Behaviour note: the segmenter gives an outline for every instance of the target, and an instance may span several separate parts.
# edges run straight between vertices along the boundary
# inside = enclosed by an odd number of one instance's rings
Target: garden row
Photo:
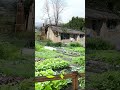
[[[84,72],[85,68],[84,69],[84,64],[85,60],[84,53],[85,50],[81,47],[76,47],[74,48],[70,46],[71,47],[65,46],[67,47],[53,47],[57,50],[49,50],[44,48],[44,45],[40,45],[39,43],[36,43],[36,48],[35,48],[36,50],[35,54],[36,58],[43,58],[41,59],[40,60],[35,62],[35,72],[36,70],[35,75],[38,76],[45,76],[51,78],[55,76],[53,75],[61,75],[59,76],[64,77],[63,75],[68,73],[72,73],[70,72],[75,71]],[[70,87],[72,81],[70,80],[72,79],[65,79],[67,80],[63,80],[49,81],[40,83],[36,83],[36,90],[62,90],[64,88],[68,88],[68,86]],[[84,88],[85,84],[84,86],[84,78],[79,78],[79,86],[83,88]],[[79,55],[73,56],[69,54],[74,54],[69,52],[73,52],[72,51],[76,53],[79,53],[79,51],[83,53],[82,55]]]
[[[97,89],[98,90],[119,90],[120,88],[120,78],[119,80],[120,72],[120,52],[116,50],[115,51],[115,46],[110,43],[110,42],[103,40],[99,38],[87,38],[86,45],[86,71],[88,76],[85,78],[87,78],[86,81],[86,89],[91,90]]]

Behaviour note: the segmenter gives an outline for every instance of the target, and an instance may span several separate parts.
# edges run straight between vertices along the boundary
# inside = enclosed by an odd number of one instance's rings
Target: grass
[[[34,74],[33,70],[34,72],[34,57],[32,56],[27,56],[27,55],[25,56],[21,55],[21,50],[19,49],[23,48],[26,43],[24,42],[27,42],[23,39],[20,39],[15,37],[10,34],[6,33],[2,33],[1,35],[0,33],[0,72],[8,76],[16,76],[25,77],[29,77],[34,75],[33,72]]]
[[[89,89],[92,88],[92,90],[96,89],[99,90],[119,90],[120,88],[120,80],[119,75],[120,77],[120,72],[118,71],[110,71],[112,72],[107,72],[100,74],[94,74],[93,76],[93,74],[89,76],[90,83],[89,81],[87,81],[86,86],[87,88],[85,89]]]
[[[120,75],[119,68],[117,69],[116,70],[113,66],[113,70],[109,69],[111,70],[105,72],[99,73],[93,73],[87,75],[89,75],[87,80],[89,80],[85,82],[87,82],[86,85],[87,88],[85,89],[89,89],[94,90],[94,89],[101,90],[119,90],[120,88],[120,81],[119,77]],[[120,63],[120,52],[115,50],[89,50],[88,52],[87,50],[86,56],[86,60],[89,60],[104,62],[114,66],[115,64],[115,66],[118,65],[119,67]]]
[[[86,59],[89,60],[101,61],[115,65],[119,65],[120,63],[120,52],[115,50],[94,50],[90,51],[87,55],[86,53]]]
[[[56,74],[60,74],[58,73],[61,72],[61,71],[66,69],[66,64],[68,68],[68,66],[72,66],[73,64],[72,71],[78,71],[80,73],[84,73],[85,71],[85,57],[84,59],[85,52],[85,48],[81,47],[77,47],[76,45],[76,47],[68,46],[60,47],[65,50],[66,50],[66,53],[60,52],[49,50],[44,48],[45,44],[44,43],[46,42],[38,42],[37,40],[36,44],[35,55],[36,58],[40,58],[45,60],[41,60],[37,62],[35,62],[36,66],[35,68],[36,70],[36,75],[42,75],[39,73],[43,73],[43,75],[46,75],[47,72],[50,72],[50,70],[53,70]],[[56,88],[55,90],[61,90],[59,89],[60,84],[62,85],[61,89],[62,88],[64,87],[64,83],[63,85],[62,83],[66,82],[65,85],[65,86],[69,83],[72,83],[65,80],[64,82],[58,80],[58,82],[54,81],[50,82],[38,83],[36,83],[36,89],[41,88],[41,90],[45,90],[43,89],[48,88],[51,90],[53,90],[55,88]],[[79,83],[80,87],[84,88],[85,84],[84,78],[79,78]],[[70,56],[71,54],[71,52],[81,53],[80,55],[76,56]],[[58,84],[57,88],[55,86],[54,84],[56,83]],[[58,70],[60,69],[60,71],[57,71]],[[66,71],[65,71],[66,73],[68,72]],[[48,71],[46,71],[47,69]],[[53,84],[54,86],[52,86]],[[41,87],[42,86],[44,87]]]
[[[33,58],[32,56],[30,60],[30,57],[23,57],[21,58],[16,58],[16,60],[5,60],[1,59],[0,62],[1,60],[0,65],[0,72],[8,76],[12,76],[23,77],[32,77],[30,76],[34,77],[33,72],[34,74],[34,63]]]

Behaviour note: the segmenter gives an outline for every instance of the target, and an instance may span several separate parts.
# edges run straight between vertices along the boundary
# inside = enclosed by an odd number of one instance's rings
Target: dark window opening
[[[83,38],[85,36],[82,34],[80,34],[80,38]]]
[[[113,29],[117,26],[117,22],[113,20],[108,20],[107,22],[107,26],[109,29]]]
[[[70,38],[70,34],[65,33],[61,33],[61,40],[65,39],[69,39]]]
[[[92,20],[92,29],[95,31],[97,27],[97,25],[95,24],[97,24],[96,20]]]

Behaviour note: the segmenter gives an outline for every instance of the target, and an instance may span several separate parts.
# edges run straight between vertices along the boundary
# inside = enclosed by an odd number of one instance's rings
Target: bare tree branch
[[[48,0],[45,0],[45,4],[44,7],[45,13],[47,14],[49,21],[50,26],[51,24],[51,20],[50,13],[50,9]]]
[[[53,8],[54,16],[54,20],[56,27],[58,24],[60,19],[60,15],[64,9],[63,6],[64,8],[63,0],[51,0]]]

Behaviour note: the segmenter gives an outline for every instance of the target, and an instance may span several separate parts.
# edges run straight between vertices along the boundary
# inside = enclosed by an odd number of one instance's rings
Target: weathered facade
[[[54,42],[61,42],[65,43],[72,42],[80,42],[81,39],[84,38],[84,34],[85,36],[84,32],[79,31],[75,30],[69,29],[64,28],[55,26],[49,26],[45,28],[45,27],[42,28],[41,35],[41,39],[48,39]]]
[[[24,2],[25,4],[24,0],[19,0],[17,4],[17,8],[16,21],[15,30],[16,32],[23,31],[34,32],[34,28],[35,30],[34,25],[34,11],[35,13],[34,8],[34,4],[35,6],[34,1],[29,5],[31,6],[28,6],[29,9],[28,12],[27,16],[25,13],[24,7],[25,9]]]
[[[27,31],[34,32],[34,28],[35,30],[34,25],[34,16],[35,10],[34,12],[35,8],[34,10],[35,5],[34,7],[35,4],[33,2],[32,5],[30,7],[28,19],[27,27]]]
[[[12,5],[16,3],[15,0],[0,0],[0,33],[3,32],[1,33],[5,32],[3,33],[12,32],[13,32],[15,28],[14,29],[15,25],[15,20],[16,12],[15,7],[16,6]]]
[[[99,37],[105,39],[103,40],[108,40],[114,44],[118,47],[120,44],[120,40],[118,40],[120,37],[120,17],[111,11],[106,12],[104,11],[95,10],[91,9],[86,9],[86,28],[85,26],[86,30],[86,35],[89,37]]]
[[[24,9],[23,0],[19,0],[17,4],[17,8],[16,21],[15,28],[15,32],[20,31],[24,31],[25,29],[25,22]]]

